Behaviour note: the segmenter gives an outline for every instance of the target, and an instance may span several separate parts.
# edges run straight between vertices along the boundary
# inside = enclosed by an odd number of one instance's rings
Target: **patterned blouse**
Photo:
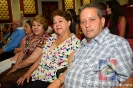
[[[80,40],[73,34],[61,44],[57,47],[50,51],[49,50],[52,45],[56,39],[57,37],[57,35],[56,34],[52,34],[52,36],[47,40],[45,45],[44,46],[42,54],[42,58],[38,67],[32,74],[31,77],[32,75],[32,79],[33,81],[38,80],[50,82],[53,82],[56,78],[56,74],[57,70],[59,70],[60,69],[68,66],[68,59],[70,54],[80,46]]]
[[[44,42],[45,42],[45,36],[47,35],[45,33],[39,36],[36,38],[36,35],[33,34],[33,35],[31,35],[27,37],[26,41],[25,46],[23,50],[24,53],[24,57],[23,60],[30,56],[35,49],[37,47],[43,48],[44,45]],[[36,39],[35,38],[36,38]]]

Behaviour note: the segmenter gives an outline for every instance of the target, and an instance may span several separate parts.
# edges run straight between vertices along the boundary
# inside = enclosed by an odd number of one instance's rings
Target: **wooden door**
[[[58,8],[58,2],[56,0],[55,2],[51,1],[52,2],[48,1],[42,1],[42,11],[43,15],[48,21],[49,25],[52,25],[52,19],[51,21],[52,17],[53,16],[51,16],[53,11],[57,10]]]

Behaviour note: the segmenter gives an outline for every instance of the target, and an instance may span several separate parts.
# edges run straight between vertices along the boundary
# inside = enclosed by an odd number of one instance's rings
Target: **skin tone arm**
[[[120,84],[127,84],[132,85],[132,86],[117,86],[113,88],[132,88],[133,87],[133,80],[133,76],[130,77],[124,82]]]
[[[40,56],[30,68],[23,76],[18,79],[16,83],[19,85],[23,85],[24,80],[27,79],[27,82],[29,82],[30,76],[35,69],[37,68],[42,57],[42,55],[40,55]]]
[[[19,85],[23,85],[24,80],[27,79],[27,82],[29,82],[30,77],[33,71],[37,68],[42,57],[42,54],[37,60],[31,67],[23,76],[18,79],[16,83]],[[51,82],[51,86],[50,84],[48,88],[59,88],[61,85],[58,79],[56,79],[52,84]],[[72,61],[73,55],[74,57],[74,53],[75,52],[71,53],[70,58],[69,56],[68,66],[70,66],[70,64]],[[61,80],[62,80],[63,84],[64,82],[65,73],[66,71],[58,78]]]
[[[19,53],[19,55],[15,64],[13,67],[7,74],[9,74],[17,70],[17,68],[16,70],[17,66],[22,60],[24,56],[23,50],[22,49]]]
[[[18,62],[15,66],[14,68],[13,66],[13,68],[9,73],[16,71],[18,69],[23,68],[29,66],[34,63],[37,59],[42,53],[42,49],[38,47],[37,47],[29,57],[21,63],[18,64]]]
[[[125,36],[126,24],[126,19],[123,15],[121,18],[120,16],[120,36],[123,37]]]
[[[24,48],[24,44],[20,44],[22,45],[18,48],[15,48],[14,51],[14,53],[18,53],[19,52]]]
[[[15,54],[21,51],[24,47],[19,47],[21,48],[15,48],[14,51]]]
[[[19,65],[18,63],[17,69],[23,68],[28,66],[34,63],[37,59],[42,53],[42,49],[38,47],[37,47],[29,57],[21,63]]]
[[[59,77],[59,78],[52,82],[48,87],[49,88],[60,88],[62,85],[58,79],[60,79],[62,83],[64,83],[64,79],[65,77],[66,71],[60,76]],[[74,55],[74,51],[73,53],[71,53],[69,58],[68,61],[68,69],[71,63]]]

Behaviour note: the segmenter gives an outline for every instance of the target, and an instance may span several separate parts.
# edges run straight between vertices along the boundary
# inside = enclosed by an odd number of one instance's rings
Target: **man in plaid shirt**
[[[120,83],[123,83],[133,75],[133,53],[128,42],[123,38],[116,35],[111,34],[108,28],[104,28],[105,19],[102,17],[102,13],[100,9],[96,6],[92,4],[88,4],[81,7],[80,18],[80,25],[83,32],[86,38],[82,40],[81,46],[76,52],[74,55],[72,62],[67,72],[66,71],[65,84],[64,82],[65,88],[114,88],[114,86],[122,86],[124,85]],[[128,88],[132,86],[131,84],[128,84],[123,86],[128,86]]]

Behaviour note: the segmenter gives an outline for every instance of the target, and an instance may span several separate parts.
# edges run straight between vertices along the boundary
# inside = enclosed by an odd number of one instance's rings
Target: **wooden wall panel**
[[[13,19],[12,20],[12,15],[11,2],[10,0],[0,0],[0,23],[11,23]]]
[[[24,17],[33,17],[37,15],[38,13],[38,9],[37,0],[18,0],[20,1],[20,5],[21,15],[22,13]]]
[[[62,6],[63,10],[72,9],[76,10],[75,9],[75,0],[62,0]]]
[[[91,0],[80,0],[81,4],[82,7],[84,4],[88,4],[91,3]]]

